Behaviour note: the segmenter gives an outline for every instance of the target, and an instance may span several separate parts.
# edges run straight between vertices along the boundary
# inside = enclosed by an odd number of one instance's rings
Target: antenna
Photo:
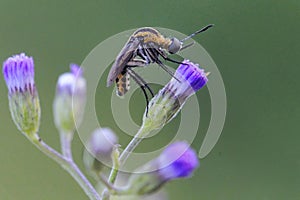
[[[192,34],[185,38],[179,41],[184,42],[186,40],[187,40],[202,32],[203,32],[210,28],[214,26],[214,24],[210,24],[206,26]]]

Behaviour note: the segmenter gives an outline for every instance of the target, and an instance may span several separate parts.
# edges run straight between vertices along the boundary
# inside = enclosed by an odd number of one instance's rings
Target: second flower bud
[[[54,116],[55,124],[59,131],[67,133],[70,132],[74,132],[75,128],[81,123],[83,115],[86,99],[86,81],[82,75],[82,71],[79,66],[71,63],[70,70],[72,72],[68,72],[61,75],[58,80],[56,89],[56,93],[53,106],[53,112]]]

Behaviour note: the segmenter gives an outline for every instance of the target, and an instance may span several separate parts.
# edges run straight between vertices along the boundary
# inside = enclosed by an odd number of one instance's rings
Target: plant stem
[[[118,147],[115,146],[111,156],[112,157],[113,165],[110,175],[108,179],[107,183],[113,185],[116,179],[116,176],[118,172],[120,166],[119,157],[120,154],[119,153]],[[109,196],[108,189],[110,189],[108,186],[106,190],[105,188],[102,193],[102,196],[103,200],[108,200],[109,198]],[[114,190],[110,190],[109,192],[111,193],[115,191]]]
[[[121,154],[119,158],[120,164],[121,165],[125,164],[125,163],[129,156],[134,150],[143,139],[146,135],[150,133],[150,131],[152,130],[145,126],[141,126],[138,132],[137,133],[126,147],[124,150]]]
[[[88,180],[83,174],[78,167],[73,161],[68,158],[64,157],[59,153],[41,140],[38,135],[34,135],[36,136],[29,138],[32,143],[42,152],[50,158],[57,162],[60,165],[73,177],[85,192],[90,199],[93,200],[99,200],[101,199],[98,193],[97,192]]]
[[[73,158],[71,148],[71,142],[73,138],[73,134],[75,133],[69,132],[71,133],[61,132],[60,133],[61,150],[63,155],[63,156],[73,161]]]
[[[116,171],[113,173],[111,173],[108,179],[108,182],[114,184],[115,180],[116,180],[116,176],[115,175],[118,171],[120,166],[120,162],[119,158],[120,154],[118,148],[115,148],[112,154],[113,166],[112,171]]]
[[[106,177],[102,174],[101,173],[97,174],[99,181],[98,183],[100,184],[104,184],[108,190],[109,190],[111,194],[124,194],[125,192],[122,188],[118,188],[113,185],[109,182],[108,182]]]
[[[129,156],[134,150],[146,135],[150,133],[152,129],[147,126],[141,126],[139,130],[126,147],[120,156],[118,160],[119,164],[120,165],[116,166],[115,165],[116,162],[114,160],[114,165],[111,171],[108,179],[111,184],[115,184],[114,183],[117,177],[119,171],[119,167],[125,164],[125,163]],[[109,199],[109,195],[107,190],[104,190],[102,194],[103,200],[107,200]]]
[[[142,136],[144,136],[145,132],[143,126],[142,126],[137,133],[130,142],[121,154],[119,158],[119,164],[122,165],[124,164],[129,156],[134,150],[137,146],[142,140],[143,139]],[[118,173],[119,167],[113,166],[112,170],[111,171],[108,179],[110,183],[114,184],[115,181]]]

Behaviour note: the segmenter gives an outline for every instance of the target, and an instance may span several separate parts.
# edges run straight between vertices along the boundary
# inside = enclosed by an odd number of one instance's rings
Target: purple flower
[[[186,99],[186,98],[190,96],[203,87],[207,82],[208,81],[207,76],[203,69],[200,69],[198,64],[193,63],[188,60],[184,60],[180,65],[176,71],[175,74],[175,78],[173,77],[169,83],[165,86],[163,90],[167,93],[172,93],[170,94],[174,96],[174,98],[180,99],[178,100],[183,103]]]
[[[186,101],[188,97],[192,95],[206,84],[208,80],[207,76],[208,74],[204,72],[204,70],[199,68],[198,65],[191,62],[185,59],[182,64],[178,67],[173,78],[168,82],[150,102],[149,105],[148,113],[145,111],[143,121],[143,126],[150,127],[149,129],[159,129],[172,120],[179,112]]]
[[[80,92],[85,92],[85,89],[82,88],[85,83],[81,83],[82,81],[81,82],[83,75],[83,71],[79,66],[75,64],[71,64],[70,67],[70,72],[65,73],[60,76],[57,83],[57,93],[67,94],[72,96]]]
[[[19,54],[21,55],[15,55],[11,57],[8,58],[3,64],[3,74],[9,91],[9,95],[15,92],[25,92],[29,91],[32,95],[35,91],[34,74],[34,64],[33,59],[32,57],[28,57],[23,53]]]
[[[199,165],[199,161],[196,152],[191,148],[187,142],[179,141],[181,142],[176,142],[170,145],[155,159],[146,164],[135,171],[136,173],[132,174],[129,181],[125,191],[129,194],[137,194],[142,195],[152,193],[161,188],[163,185],[172,180],[180,178],[186,178],[191,176],[193,172]]]
[[[83,70],[80,68],[81,67],[76,64],[72,63],[70,65],[70,71],[74,76],[78,77],[83,76]]]
[[[34,78],[34,65],[33,58],[26,56],[23,52],[19,55],[15,55],[7,59],[3,64],[3,73],[6,84],[8,88],[9,107],[13,120],[20,131],[25,134],[31,138],[35,137],[38,131],[40,120],[40,107],[38,95],[35,85]]]
[[[196,152],[192,149],[190,148],[188,143],[184,142],[175,142],[167,147],[157,159],[159,169],[158,172],[163,179],[163,180],[167,181],[178,178],[182,178],[191,176],[192,172],[199,166],[199,161]]]

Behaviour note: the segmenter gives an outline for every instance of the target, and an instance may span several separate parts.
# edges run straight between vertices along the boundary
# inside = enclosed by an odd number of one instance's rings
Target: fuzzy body
[[[107,82],[107,87],[111,86],[115,81],[117,85],[117,94],[123,94],[123,95],[127,92],[126,88],[121,87],[122,85],[127,86],[127,81],[125,85],[124,82],[120,83],[119,82],[122,78],[125,73],[126,75],[126,68],[128,65],[128,63],[138,56],[139,56],[145,61],[144,65],[146,65],[155,62],[159,56],[157,54],[145,55],[143,48],[147,48],[151,45],[158,49],[167,49],[171,42],[170,38],[166,38],[155,29],[149,27],[145,27],[139,29],[134,32],[122,49],[116,58],[116,59],[112,66],[108,75]]]
[[[119,74],[116,80],[116,84],[117,88],[116,94],[120,97],[123,97],[127,92],[130,88],[130,78],[128,73],[123,74]]]

